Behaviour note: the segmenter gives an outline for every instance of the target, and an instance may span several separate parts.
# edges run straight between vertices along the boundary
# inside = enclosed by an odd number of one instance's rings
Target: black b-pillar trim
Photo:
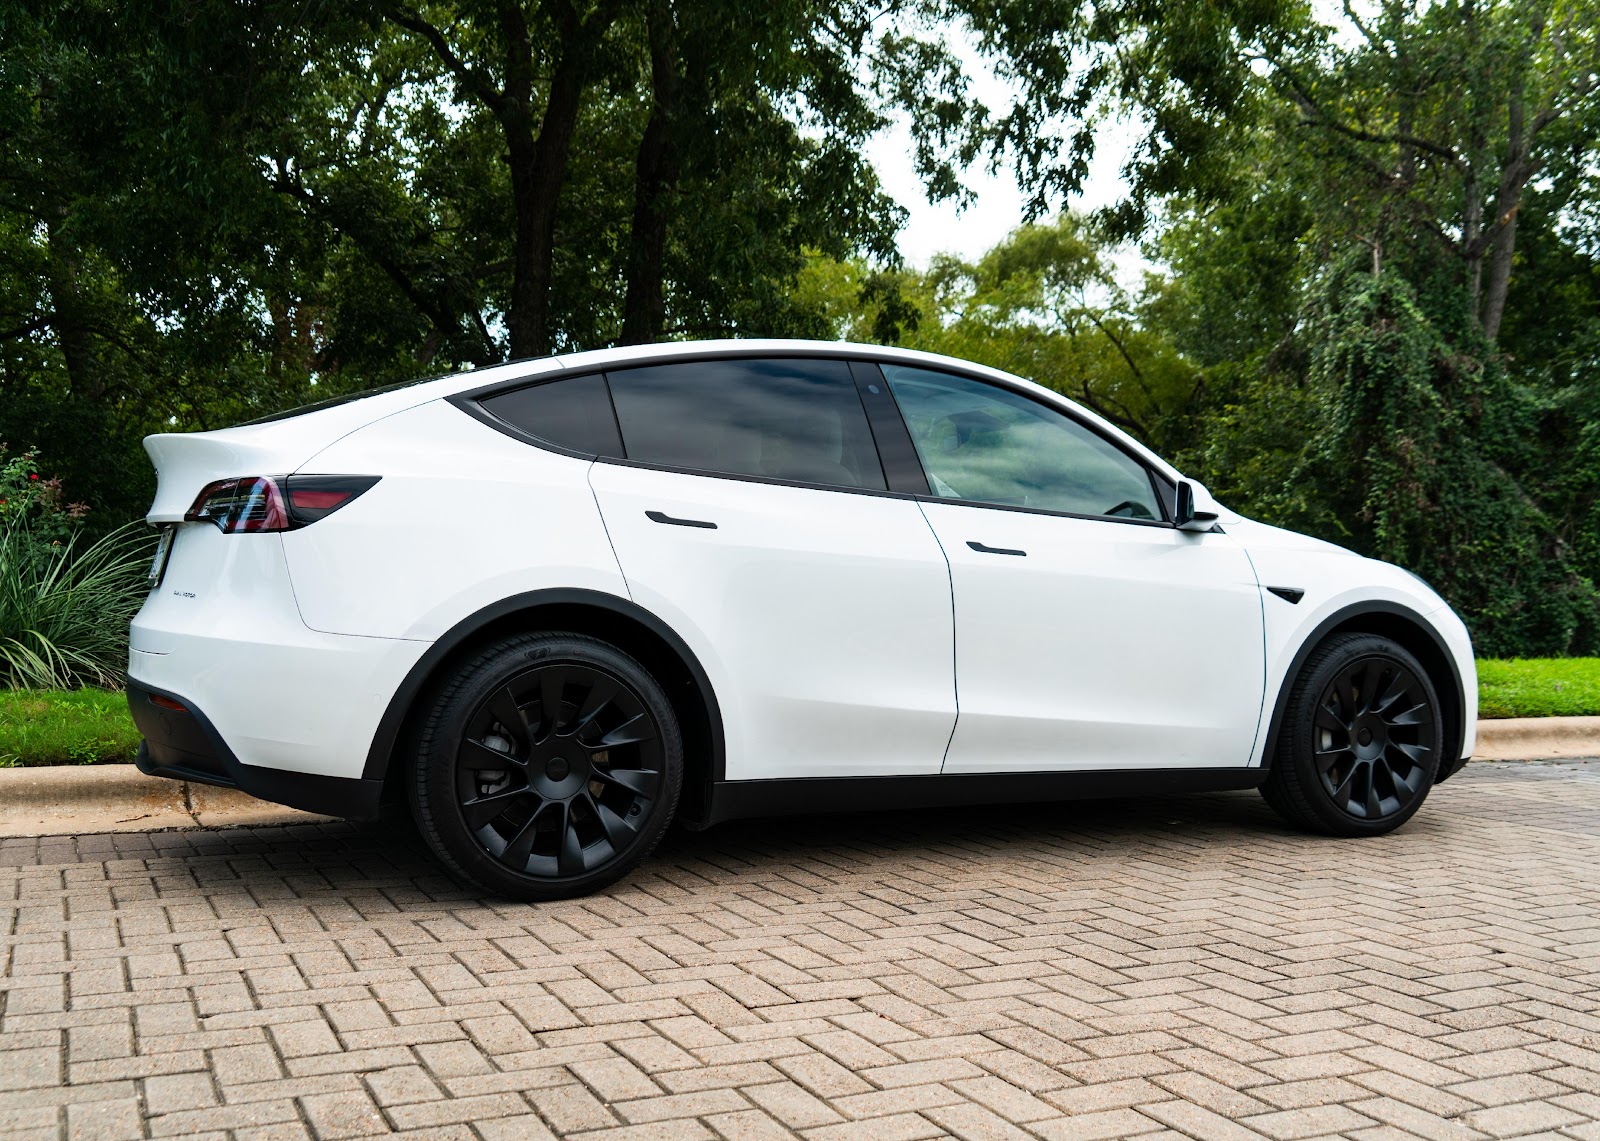
[[[851,359],[849,366],[869,422],[890,492],[928,496],[930,489],[911,437],[885,377],[877,363]]]

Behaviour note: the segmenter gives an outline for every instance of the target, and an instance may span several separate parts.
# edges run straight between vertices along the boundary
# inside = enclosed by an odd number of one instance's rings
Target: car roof
[[[871,360],[954,372],[991,381],[1068,412],[1115,439],[1173,481],[1182,478],[1166,461],[1103,417],[1059,393],[1021,377],[961,359],[897,347],[836,341],[789,339],[740,339],[664,342],[526,359],[427,379],[369,394],[356,394],[321,408],[315,406],[225,430],[232,435],[273,436],[292,422],[300,432],[316,420],[331,439],[369,423],[433,401],[506,389],[557,373],[574,373],[678,360],[758,356],[796,356]]]

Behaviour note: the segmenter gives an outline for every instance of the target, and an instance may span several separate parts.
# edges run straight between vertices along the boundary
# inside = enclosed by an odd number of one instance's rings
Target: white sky
[[[934,254],[948,251],[971,261],[1000,242],[1012,230],[1022,223],[1026,198],[1007,168],[992,174],[980,163],[967,171],[963,181],[974,192],[975,201],[962,211],[951,201],[930,205],[912,162],[909,128],[903,123],[876,136],[867,146],[866,155],[876,169],[885,189],[910,215],[898,241],[900,252],[913,267],[925,268]],[[1067,205],[1084,212],[1113,204],[1124,196],[1125,185],[1120,172],[1126,153],[1123,132],[1109,128],[1099,132],[1094,162],[1082,193]]]
[[[973,261],[1022,223],[1026,198],[1007,167],[991,174],[982,161],[966,171],[963,181],[974,193],[974,202],[963,210],[950,201],[930,204],[913,164],[910,128],[903,120],[870,141],[865,154],[879,174],[884,190],[908,210],[909,218],[897,241],[901,254],[912,267],[925,269],[934,253],[951,253]],[[1096,157],[1082,193],[1065,205],[1084,212],[1119,202],[1126,190],[1120,171],[1128,152],[1126,130],[1114,123],[1099,130],[1096,142]],[[1007,83],[995,76],[968,42],[953,43],[967,70],[972,94],[998,113],[1003,113],[1013,99]],[[1130,247],[1116,262],[1135,277],[1145,261]]]

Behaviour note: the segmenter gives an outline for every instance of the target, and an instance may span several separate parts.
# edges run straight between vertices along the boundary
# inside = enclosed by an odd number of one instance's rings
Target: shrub
[[[126,661],[128,624],[142,602],[152,537],[143,524],[130,524],[87,544],[80,529],[81,511],[76,505],[62,506],[58,482],[41,478],[34,470],[36,455],[27,451],[7,461],[0,446],[0,686],[11,688],[69,688],[81,685],[120,686]]]

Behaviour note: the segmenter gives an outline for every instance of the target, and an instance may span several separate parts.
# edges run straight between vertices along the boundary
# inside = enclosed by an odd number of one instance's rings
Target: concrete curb
[[[0,769],[0,836],[34,836],[184,828],[317,823],[329,819],[261,801],[236,791],[145,776],[130,764]],[[1479,720],[1475,760],[1510,761],[1600,757],[1600,716]]]
[[[236,791],[146,776],[131,764],[0,769],[0,837],[78,834],[182,828],[315,823],[328,819],[258,800]]]
[[[1600,757],[1600,717],[1573,717],[1491,719],[1479,721],[1475,760],[1525,760]]]

